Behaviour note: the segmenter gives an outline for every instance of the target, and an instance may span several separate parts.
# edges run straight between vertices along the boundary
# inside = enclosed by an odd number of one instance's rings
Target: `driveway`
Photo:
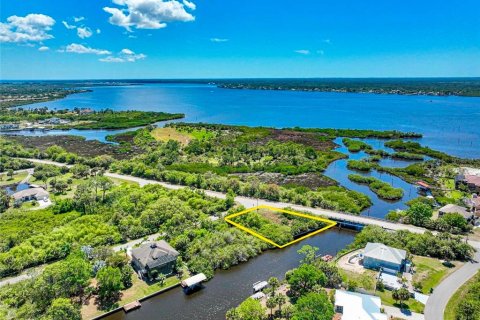
[[[411,312],[407,310],[403,310],[395,307],[387,306],[382,306],[382,308],[384,308],[386,314],[390,317],[408,320],[424,320],[425,318],[423,314],[415,313],[416,312]],[[436,320],[440,320],[442,318],[440,318]]]
[[[126,251],[129,256],[131,256],[131,251],[133,247],[142,243],[155,241],[156,239],[162,235],[163,234],[158,233],[142,238],[130,241],[126,243],[112,247],[113,250],[117,252],[118,251]]]

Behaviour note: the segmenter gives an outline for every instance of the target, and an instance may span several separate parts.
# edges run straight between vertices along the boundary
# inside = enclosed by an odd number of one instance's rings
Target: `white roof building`
[[[402,268],[406,258],[406,251],[401,249],[397,249],[392,247],[387,246],[381,243],[372,243],[368,242],[364,250],[364,254],[363,263],[364,267],[373,269],[384,268],[400,271]]]
[[[49,195],[48,191],[47,191],[42,188],[39,187],[35,188],[29,188],[15,193],[11,196],[13,197],[15,202],[19,202],[33,200],[43,200],[48,199]]]
[[[342,314],[342,320],[387,320],[387,315],[382,313],[381,312],[381,299],[375,296],[341,290],[336,290],[335,295],[335,311]]]

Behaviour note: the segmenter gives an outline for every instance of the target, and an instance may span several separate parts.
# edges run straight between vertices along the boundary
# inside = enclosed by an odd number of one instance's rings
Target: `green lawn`
[[[157,282],[152,284],[148,284],[144,281],[138,278],[136,274],[132,274],[132,286],[126,290],[122,291],[120,300],[118,301],[118,305],[121,306],[138,300],[144,297],[152,294],[163,289],[170,287],[179,283],[180,281],[176,276],[172,276],[167,278],[163,284]],[[82,314],[82,318],[89,319],[100,315],[106,311],[98,310],[96,305],[91,302],[87,305],[83,305],[81,310]],[[189,273],[184,271],[184,275],[183,279],[189,277]]]
[[[455,266],[450,268],[443,265],[441,261],[437,259],[425,257],[415,256],[414,255],[413,260],[415,267],[416,272],[413,276],[414,283],[419,282],[422,288],[422,292],[426,294],[430,294],[431,288],[435,288],[443,279],[451,273],[459,268],[464,263],[458,262],[454,262]]]
[[[339,269],[341,275],[344,282],[352,281],[352,280],[356,282],[359,288],[363,288],[371,294],[376,295],[380,297],[384,305],[390,306],[401,307],[395,301],[392,297],[391,291],[386,290],[382,292],[377,290],[374,290],[375,286],[375,277],[379,273],[371,270],[365,270],[365,272],[361,274]],[[412,312],[423,313],[424,305],[421,303],[413,299],[408,300],[410,301],[404,302],[403,308],[406,308],[412,311]]]
[[[382,292],[380,291],[376,291],[376,295],[380,297],[383,305],[392,306],[400,308],[400,305],[400,304],[395,301],[392,297],[392,292],[387,290],[386,290]],[[401,308],[405,308],[413,312],[419,313],[423,313],[424,309],[425,306],[421,303],[412,298],[407,301],[403,302],[403,306]]]
[[[457,190],[455,190],[455,183],[454,179],[451,179],[444,178],[440,179],[441,183],[445,189],[450,190],[445,193],[445,197],[451,198],[455,200],[461,200],[465,195],[465,193],[461,191]]]
[[[377,272],[370,270],[365,270],[365,272],[361,274],[341,269],[339,269],[341,277],[346,284],[348,281],[352,281],[356,282],[357,286],[369,291],[374,291],[375,285],[375,279],[378,272]]]
[[[14,174],[13,178],[9,178],[6,174],[1,174],[0,177],[0,186],[3,186],[18,183],[22,181],[28,174],[27,172],[22,172]]]

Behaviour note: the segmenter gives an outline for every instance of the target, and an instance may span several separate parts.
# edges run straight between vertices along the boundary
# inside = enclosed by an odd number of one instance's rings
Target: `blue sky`
[[[338,0],[334,1],[308,0],[287,1],[277,0],[97,0],[88,1],[52,0],[45,1],[31,0],[13,1],[1,0],[0,23],[0,79],[70,79],[260,77],[391,77],[480,76],[480,0],[448,1],[391,1],[387,0],[353,1]]]

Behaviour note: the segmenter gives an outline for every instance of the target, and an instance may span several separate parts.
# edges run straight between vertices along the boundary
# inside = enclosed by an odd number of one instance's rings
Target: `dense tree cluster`
[[[280,245],[286,244],[298,236],[321,228],[325,226],[325,223],[317,220],[301,217],[285,213],[271,211],[267,209],[262,209],[258,211],[252,211],[233,218],[232,221],[248,228]]]
[[[350,174],[348,177],[351,181],[362,184],[366,184],[370,189],[382,199],[391,200],[397,200],[403,198],[403,189],[399,188],[394,188],[388,183],[374,177],[355,174]]]

